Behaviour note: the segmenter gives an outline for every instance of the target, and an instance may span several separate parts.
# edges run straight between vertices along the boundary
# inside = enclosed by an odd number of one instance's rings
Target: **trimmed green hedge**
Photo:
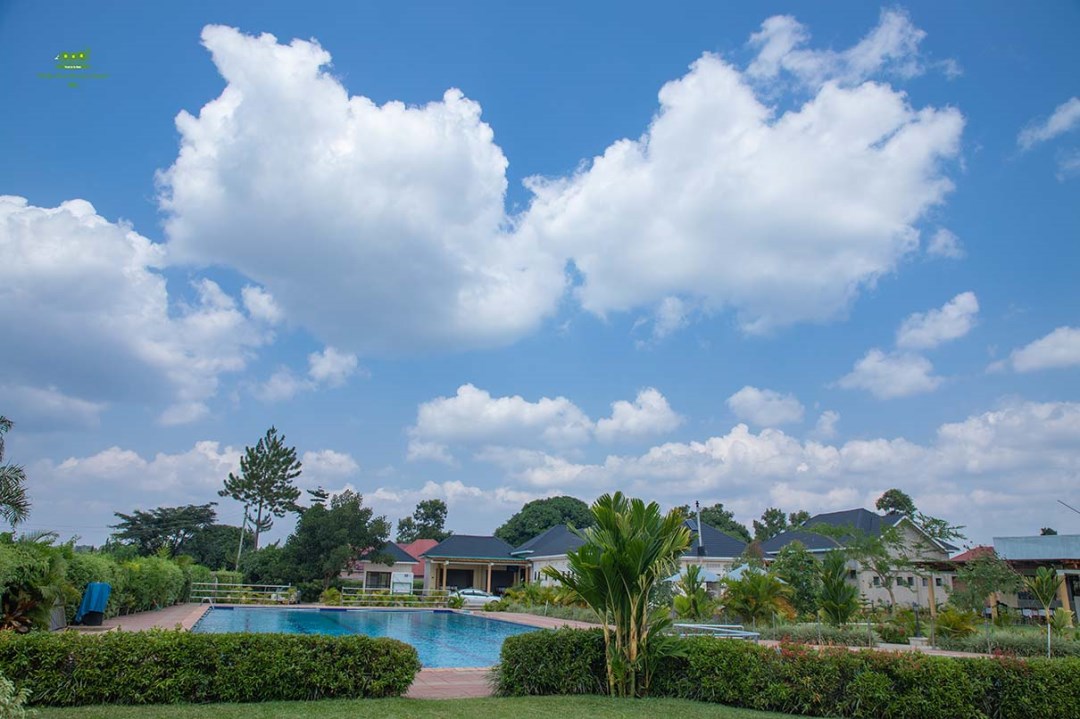
[[[493,676],[493,690],[502,696],[598,694],[606,693],[607,685],[603,634],[601,629],[580,630],[560,629],[533,632],[507,637],[502,645],[500,662]]]
[[[32,705],[70,706],[100,704],[142,704],[269,701],[400,696],[407,690],[421,666],[414,648],[396,640],[355,635],[338,637],[311,635],[255,634],[200,634],[172,631],[112,632],[96,635],[67,632],[0,635],[0,672],[20,687],[29,687]]]
[[[816,716],[867,717],[897,719],[940,719],[990,717],[997,719],[1030,719],[1034,717],[1080,719],[1080,660],[957,659],[923,654],[821,649],[792,645],[773,648],[737,641],[694,636],[683,641],[684,656],[665,660],[654,680],[652,695],[684,698],[769,711]],[[605,693],[602,633],[563,629],[519,635],[505,640],[495,679],[496,692],[503,695]]]

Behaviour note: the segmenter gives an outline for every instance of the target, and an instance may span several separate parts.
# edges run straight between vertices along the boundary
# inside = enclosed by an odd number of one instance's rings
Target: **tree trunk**
[[[261,502],[258,506],[258,511],[254,529],[255,529],[253,551],[257,551],[259,547],[259,540],[261,528],[263,508],[263,504]]]

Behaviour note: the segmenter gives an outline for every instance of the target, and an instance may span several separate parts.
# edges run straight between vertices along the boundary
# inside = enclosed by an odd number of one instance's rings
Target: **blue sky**
[[[1074,43],[1080,11],[1074,3],[979,5],[759,4],[684,3],[674,10],[645,5],[367,4],[136,4],[108,9],[60,2],[0,7],[0,300],[5,359],[0,365],[0,412],[16,421],[6,455],[27,467],[35,507],[29,525],[101,542],[117,510],[210,501],[242,451],[274,423],[304,458],[303,486],[353,487],[394,520],[424,498],[445,498],[455,532],[488,533],[528,499],[567,492],[587,500],[620,489],[668,504],[722,501],[747,523],[768,506],[815,511],[871,505],[884,488],[903,487],[924,510],[966,526],[973,542],[997,535],[1080,531],[1080,518],[1055,500],[1080,506],[1080,242],[1080,51]],[[88,49],[96,77],[68,83],[51,77],[57,52]],[[220,518],[238,521],[241,509],[223,500]]]

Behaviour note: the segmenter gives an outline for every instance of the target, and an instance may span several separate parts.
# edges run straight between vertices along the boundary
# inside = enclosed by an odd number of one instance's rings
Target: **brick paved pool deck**
[[[406,695],[408,698],[428,700],[484,697],[491,696],[490,667],[477,668],[423,668],[418,674]],[[164,609],[112,618],[103,622],[103,628],[137,631],[155,628],[190,630],[210,607],[210,604],[182,604]],[[597,625],[582,622],[529,614],[498,612],[470,611],[473,615],[547,629],[564,627],[591,628]],[[899,652],[920,651],[934,655],[958,657],[985,657],[986,655],[947,651],[906,645],[887,644],[878,646],[877,650]],[[779,642],[761,641],[764,646],[778,646]]]

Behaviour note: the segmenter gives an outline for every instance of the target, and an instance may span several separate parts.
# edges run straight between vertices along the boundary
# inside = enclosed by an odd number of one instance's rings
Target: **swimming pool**
[[[359,634],[397,639],[417,648],[421,663],[426,667],[487,667],[497,663],[503,640],[509,636],[535,631],[532,627],[447,611],[414,610],[406,611],[350,609],[293,609],[250,607],[213,607],[206,612],[191,631],[203,633],[245,632],[336,635]]]

